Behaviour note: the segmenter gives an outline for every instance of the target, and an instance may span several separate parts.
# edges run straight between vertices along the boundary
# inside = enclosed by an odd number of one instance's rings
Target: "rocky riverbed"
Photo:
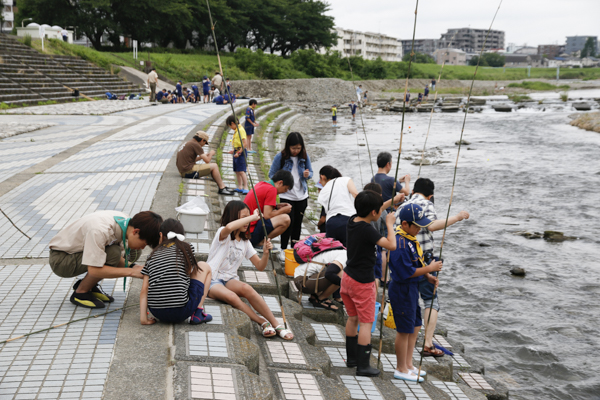
[[[593,113],[578,114],[572,115],[576,118],[569,123],[572,125],[583,129],[600,133],[600,112],[591,112]]]

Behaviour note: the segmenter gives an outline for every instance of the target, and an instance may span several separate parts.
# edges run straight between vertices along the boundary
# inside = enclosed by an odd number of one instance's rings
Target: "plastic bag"
[[[395,329],[396,327],[393,315],[392,307],[391,306],[388,301],[384,310],[384,312],[385,320],[384,325],[392,329]],[[387,313],[386,314],[385,309],[387,309]]]
[[[182,205],[174,209],[176,212],[180,213],[183,211],[190,213],[205,213],[207,214],[211,212],[203,197],[198,196],[193,198],[189,201]]]

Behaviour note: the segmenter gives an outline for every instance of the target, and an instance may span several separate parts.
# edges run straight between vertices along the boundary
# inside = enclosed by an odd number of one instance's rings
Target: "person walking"
[[[155,68],[152,68],[152,69],[148,75],[147,80],[148,86],[150,90],[150,102],[155,102],[156,100],[156,87],[158,79],[158,76]]]
[[[303,138],[301,134],[297,132],[292,132],[287,136],[284,149],[275,156],[268,175],[271,179],[279,170],[291,171],[294,181],[293,187],[285,193],[280,194],[280,202],[290,204],[292,209],[289,215],[291,220],[290,226],[281,235],[281,240],[282,260],[284,255],[283,252],[286,249],[291,237],[291,248],[299,240],[302,228],[303,216],[308,204],[308,188],[307,181],[312,178],[313,174],[310,158],[307,153]]]
[[[219,93],[223,93],[223,79],[219,71],[216,71],[214,76],[211,82],[214,87],[219,90]]]

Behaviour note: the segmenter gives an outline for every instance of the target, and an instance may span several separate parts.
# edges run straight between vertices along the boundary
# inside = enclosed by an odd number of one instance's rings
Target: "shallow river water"
[[[491,110],[468,115],[464,138],[472,144],[462,147],[451,216],[462,210],[470,211],[471,218],[449,228],[444,249],[445,268],[440,277],[441,324],[448,328],[451,337],[464,343],[468,355],[484,363],[487,375],[506,383],[513,399],[581,399],[600,398],[600,272],[598,231],[600,219],[600,135],[568,125],[570,110],[554,112],[528,111],[497,113]],[[316,176],[320,167],[329,163],[354,180],[358,187],[367,183],[371,176],[367,146],[356,146],[365,140],[358,120],[355,124],[346,116],[340,116],[338,129],[331,128],[331,118],[325,114],[313,116],[316,129],[306,136]],[[428,159],[451,162],[423,167],[421,176],[431,178],[436,186],[435,197],[438,217],[445,217],[448,205],[463,113],[447,114],[435,113],[433,119],[427,148],[438,153]],[[398,114],[364,118],[373,164],[379,151],[391,151],[396,164],[401,118]],[[418,158],[424,143],[430,113],[408,113],[406,117],[402,157]],[[540,239],[533,240],[512,234],[521,230],[535,231],[556,230],[580,239],[559,243],[550,243]],[[419,167],[402,158],[399,176],[408,173],[416,180]],[[524,267],[528,274],[523,278],[510,276],[509,269],[516,266]],[[441,236],[439,231],[435,236],[438,253]]]

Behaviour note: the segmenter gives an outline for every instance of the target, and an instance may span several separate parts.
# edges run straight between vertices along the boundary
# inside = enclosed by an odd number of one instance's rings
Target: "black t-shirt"
[[[383,237],[371,224],[361,221],[353,221],[358,216],[354,215],[349,220],[347,226],[347,252],[348,260],[344,272],[359,283],[369,283],[375,281],[374,271],[374,267],[377,261],[375,244]]]

